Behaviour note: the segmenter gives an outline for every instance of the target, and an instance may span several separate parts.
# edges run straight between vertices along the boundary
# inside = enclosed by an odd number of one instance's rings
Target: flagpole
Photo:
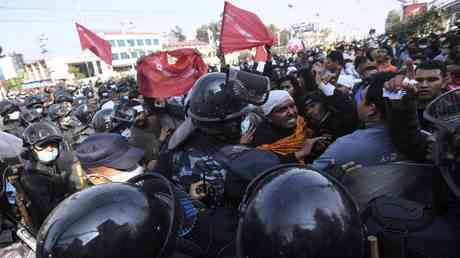
[[[86,56],[87,55],[84,53],[88,51],[82,50],[83,56],[83,61],[85,65],[87,71],[88,79],[92,76],[91,75],[89,67]],[[77,16],[76,23],[78,20],[83,21],[82,16],[80,1],[81,0],[76,0],[77,6]]]
[[[225,18],[227,6],[227,2],[225,2],[224,5],[224,9],[222,17],[220,34],[219,37],[219,57],[221,64],[221,69],[219,70],[223,71],[223,68],[226,66],[225,55],[222,50],[222,45],[221,47],[222,41],[223,30],[224,28]]]

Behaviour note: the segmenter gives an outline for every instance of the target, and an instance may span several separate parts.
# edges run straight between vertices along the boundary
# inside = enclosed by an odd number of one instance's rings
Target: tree
[[[281,46],[285,46],[287,45],[290,38],[290,34],[289,30],[285,29],[284,28],[281,32],[280,30],[279,37],[280,37],[279,40]]]
[[[209,24],[201,25],[196,31],[196,39],[202,41],[210,43],[213,43],[208,41],[211,40],[215,42],[219,39],[220,33],[220,29],[221,27],[219,22],[210,22]],[[211,35],[208,34],[211,33]]]
[[[418,36],[425,36],[433,32],[443,30],[444,17],[442,11],[434,7],[429,10],[412,16],[404,19],[403,21],[397,22],[395,17],[388,17],[386,21],[395,21],[392,23],[388,22],[388,26],[386,28],[386,32],[390,34],[394,34],[401,38],[404,38]]]
[[[400,13],[396,10],[391,10],[388,14],[385,23],[385,31],[387,31],[387,32],[393,28],[393,27],[401,22],[401,18]]]
[[[212,34],[212,39],[215,41],[217,41],[219,38],[220,37],[221,21],[217,22],[210,22],[208,26],[208,27]]]
[[[251,52],[248,50],[243,50],[245,51],[241,51],[239,54],[238,58],[240,62],[243,62],[248,61],[251,56]]]
[[[81,79],[86,78],[85,74],[82,73],[78,67],[73,65],[69,65],[68,71],[69,73],[74,75],[76,79]]]
[[[269,24],[271,25],[267,26],[267,28],[273,36],[277,39],[279,35],[278,36],[279,30],[274,24]],[[279,45],[278,44],[279,41],[275,42],[275,45]]]
[[[4,56],[6,55],[2,55],[2,51],[3,51],[2,47],[0,45],[0,58],[6,57]]]
[[[25,76],[25,72],[23,69],[19,69],[17,72],[17,76],[14,78],[4,81],[4,85],[7,90],[8,91],[9,91],[16,88],[21,86],[24,80]]]
[[[179,41],[181,42],[186,40],[186,36],[183,33],[183,29],[180,27],[176,25],[174,29],[171,30],[171,34]]]
[[[196,38],[197,40],[209,43],[209,38],[208,29],[209,29],[208,25],[201,25],[196,31]]]

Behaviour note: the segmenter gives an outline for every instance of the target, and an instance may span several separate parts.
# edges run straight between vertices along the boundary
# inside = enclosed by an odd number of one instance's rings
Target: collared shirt
[[[352,133],[339,138],[332,144],[331,144],[321,156],[313,162],[313,167],[324,171],[336,167],[338,167],[352,161],[363,166],[371,166],[396,161],[401,159],[401,156],[391,141],[388,128],[384,124],[376,123],[374,124],[369,124],[366,129],[358,130]]]

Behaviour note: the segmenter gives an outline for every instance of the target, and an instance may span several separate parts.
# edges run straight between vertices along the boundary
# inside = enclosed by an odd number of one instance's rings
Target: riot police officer
[[[3,123],[2,128],[3,131],[14,135],[18,137],[21,137],[22,132],[24,128],[21,125],[20,118],[20,114],[21,112],[19,106],[14,103],[8,100],[4,100],[0,102],[0,115],[3,119]]]
[[[263,104],[268,96],[269,82],[268,78],[253,74],[233,71],[232,74],[218,73],[206,74],[197,81],[188,97],[187,106],[188,118],[174,133],[162,152],[156,169],[160,171],[167,171],[171,174],[165,176],[170,178],[185,191],[199,199],[203,199],[210,207],[223,205],[224,195],[228,195],[235,186],[226,184],[237,176],[239,178],[233,181],[241,183],[263,170],[271,165],[280,163],[278,159],[273,157],[272,153],[256,150],[241,146],[223,148],[237,145],[241,136],[241,124],[243,116],[243,109],[247,108],[250,103],[257,104]],[[205,197],[202,192],[197,196],[195,191],[199,185],[206,188],[209,194]],[[254,158],[249,162],[241,162],[246,154]],[[237,163],[239,167],[234,169],[244,173],[229,172]],[[253,160],[259,160],[259,164],[253,164]],[[236,188],[245,190],[240,185]],[[252,169],[243,169],[252,166]]]
[[[263,104],[268,96],[268,78],[252,74],[238,72],[233,74],[213,73],[205,75],[196,82],[186,102],[188,107],[186,121],[176,130],[167,143],[164,144],[158,163],[154,170],[161,173],[174,182],[179,189],[188,193],[189,197],[204,205],[203,210],[202,221],[205,221],[201,227],[212,234],[212,248],[206,248],[208,257],[215,257],[225,253],[227,248],[232,249],[237,223],[238,213],[236,208],[249,181],[258,174],[280,162],[277,156],[270,152],[238,145],[241,134],[240,128],[245,108],[251,104]],[[204,234],[199,234],[198,241],[204,242],[202,238]]]
[[[41,224],[54,206],[58,204],[72,189],[69,180],[71,170],[70,166],[73,160],[69,147],[58,128],[45,121],[32,124],[24,130],[23,137],[25,152],[21,155],[25,161],[25,170],[23,175],[20,180],[21,187],[30,200],[27,204],[26,207],[31,218],[32,228],[38,230]]]
[[[64,136],[69,143],[72,144],[76,142],[79,142],[80,134],[85,128],[86,126],[81,123],[78,118],[76,118],[72,112],[72,106],[65,103],[61,103],[59,104],[55,104],[51,105],[48,109],[48,116],[59,128],[64,134]]]
[[[91,122],[93,128],[94,128],[95,132],[114,132],[114,130],[117,126],[113,120],[112,122],[112,117],[114,112],[113,109],[103,109],[98,111],[94,114],[94,115]]]
[[[37,113],[41,115],[43,113],[44,109],[44,98],[43,98],[40,96],[33,95],[33,96],[28,97],[24,103],[26,108],[30,110],[34,110]]]

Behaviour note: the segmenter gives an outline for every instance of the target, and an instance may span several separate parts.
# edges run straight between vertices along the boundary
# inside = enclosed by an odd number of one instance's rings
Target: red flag
[[[256,54],[254,60],[257,62],[266,62],[268,58],[268,54],[266,49],[265,46],[260,46],[256,48]]]
[[[88,49],[106,63],[112,66],[112,52],[110,44],[106,41],[91,31],[76,22],[77,31],[79,35],[80,43],[82,50]]]
[[[225,54],[241,50],[248,49],[259,46],[266,45],[270,46],[274,44],[274,38],[273,36],[256,14],[247,11],[239,8],[225,1],[220,40],[220,53]]]
[[[188,48],[169,51],[160,51],[143,58],[139,61],[136,67],[139,89],[139,91],[142,95],[147,97],[162,98],[182,95],[192,88],[194,82],[207,72],[207,67],[200,55],[192,49]],[[176,62],[173,64],[168,63],[168,56],[176,58]]]

